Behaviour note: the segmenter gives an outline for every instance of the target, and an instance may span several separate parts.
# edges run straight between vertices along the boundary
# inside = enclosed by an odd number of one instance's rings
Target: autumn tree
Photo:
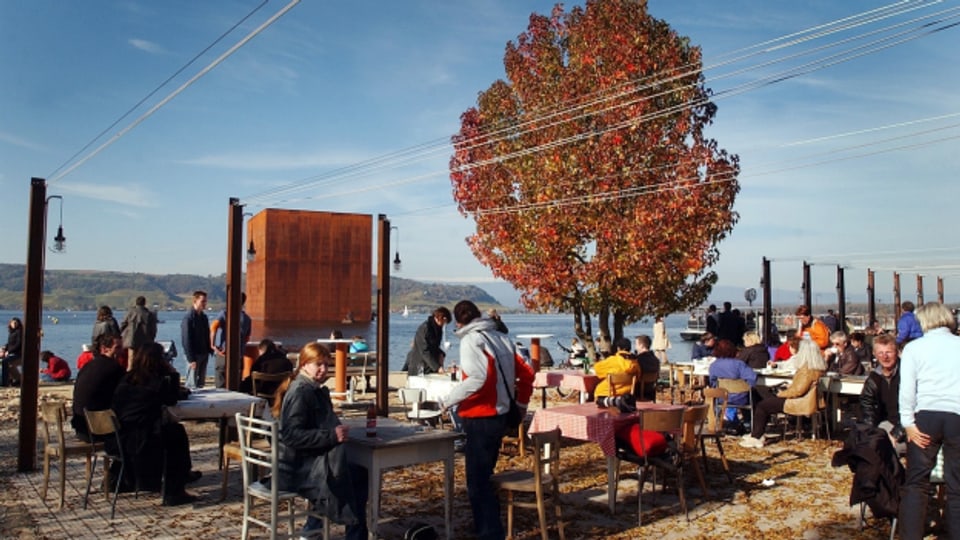
[[[480,262],[522,291],[522,302],[531,310],[572,312],[576,334],[592,345],[590,317],[597,314],[602,334],[619,337],[624,325],[652,315],[673,313],[701,304],[718,278],[710,268],[720,257],[716,246],[732,229],[739,216],[732,210],[738,190],[739,160],[703,134],[717,113],[701,71],[701,51],[663,21],[650,17],[644,0],[592,0],[567,12],[558,3],[550,17],[532,14],[526,32],[507,44],[504,62],[507,80],[498,80],[479,95],[477,105],[462,114],[460,131],[452,138],[454,153],[449,166],[453,192],[461,213],[476,220],[476,233],[466,240]]]

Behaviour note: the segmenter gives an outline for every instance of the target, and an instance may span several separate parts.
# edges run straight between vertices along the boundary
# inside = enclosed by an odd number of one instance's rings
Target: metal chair
[[[125,470],[129,464],[124,452],[122,442],[120,438],[120,427],[119,422],[113,410],[109,409],[98,411],[91,411],[84,408],[85,417],[91,439],[95,441],[98,437],[106,438],[113,437],[116,448],[109,448],[113,445],[103,444],[99,450],[94,450],[97,443],[90,443],[90,448],[94,453],[93,470],[95,470],[98,457],[102,457],[104,466],[103,488],[105,493],[108,493],[110,482],[110,461],[119,461],[120,469],[115,482],[114,494],[111,509],[111,521],[115,516],[116,503]],[[89,497],[92,478],[92,474],[87,476],[87,483],[84,501],[84,509],[86,509]],[[135,479],[135,497],[139,494],[139,481]]]
[[[723,433],[723,420],[722,411],[726,411],[728,394],[724,388],[708,388],[703,389],[705,401],[708,406],[706,420],[697,436],[700,446],[702,458],[706,470],[706,459],[705,442],[709,439],[714,440],[720,455],[721,462],[729,482],[733,484],[733,478],[722,445]]]
[[[221,494],[220,501],[226,500],[230,461],[242,462],[242,451],[238,440],[225,443],[222,449],[222,456],[221,460],[222,476]],[[269,441],[257,438],[247,440],[247,445],[255,445],[265,448],[269,445]],[[251,403],[248,413],[250,417],[256,417],[256,412],[258,407],[258,403]],[[256,470],[259,478],[259,469]]]
[[[311,511],[311,502],[307,500],[307,509],[299,512],[296,507],[296,500],[303,497],[294,492],[280,490],[278,486],[279,477],[278,454],[279,421],[267,421],[237,413],[235,417],[238,431],[241,450],[244,502],[241,540],[247,540],[251,523],[267,529],[270,533],[271,540],[278,538],[280,504],[284,502],[288,503],[288,532],[282,538],[299,538],[299,532],[295,530],[295,519],[311,516],[323,520],[323,539],[329,538],[329,523],[324,515]],[[266,521],[252,516],[253,499],[267,501],[270,505],[270,520]],[[252,467],[262,467],[270,470],[270,485],[266,486],[252,479]],[[246,442],[255,438],[264,439],[271,443],[265,448],[257,447]]]
[[[558,532],[561,540],[565,540],[561,510],[559,483],[559,465],[561,441],[561,430],[557,428],[551,431],[531,434],[534,450],[533,470],[506,470],[492,476],[491,481],[497,488],[507,492],[507,538],[513,538],[514,507],[535,508],[538,512],[542,540],[547,540],[549,536],[546,518],[545,497],[550,498],[555,510]],[[534,493],[535,499],[531,502],[514,500],[514,493]]]
[[[44,459],[43,466],[43,482],[41,490],[41,499],[45,500],[48,487],[50,472],[50,464],[53,459],[57,460],[59,471],[59,498],[58,509],[63,508],[65,496],[66,458],[72,456],[84,456],[86,460],[86,478],[89,483],[92,472],[91,462],[95,451],[100,451],[103,447],[102,443],[96,443],[92,444],[78,439],[69,439],[65,436],[64,427],[66,416],[65,402],[57,400],[44,402],[40,405],[43,424]]]
[[[426,392],[424,388],[414,388],[404,387],[398,389],[398,395],[408,420],[420,423],[433,425],[438,424],[442,429],[443,425],[443,415],[438,402],[425,400]]]
[[[647,450],[644,437],[640,437],[642,456],[637,455],[633,450],[627,447],[618,446],[616,453],[616,459],[630,462],[639,466],[638,473],[638,526],[642,526],[642,496],[644,483],[648,476],[649,472],[653,471],[653,483],[656,487],[656,469],[677,473],[678,495],[682,511],[687,514],[686,498],[683,488],[684,463],[680,451],[676,446],[656,456],[650,456]],[[679,407],[672,409],[638,409],[638,418],[639,428],[641,433],[646,430],[671,433],[676,437],[680,436],[683,430],[685,409]],[[619,483],[620,475],[619,460],[615,464],[616,476],[614,482],[614,491]],[[616,497],[616,492],[614,492],[614,502]]]

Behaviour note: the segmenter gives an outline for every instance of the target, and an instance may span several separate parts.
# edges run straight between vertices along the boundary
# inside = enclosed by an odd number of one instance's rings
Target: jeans
[[[907,468],[904,486],[901,492],[900,510],[899,514],[900,536],[902,540],[923,539],[926,520],[926,513],[930,490],[929,475],[936,463],[936,458],[942,444],[944,453],[944,478],[947,496],[945,512],[945,521],[950,538],[960,538],[960,415],[954,413],[938,411],[918,411],[915,416],[916,426],[922,432],[930,436],[932,442],[924,449],[909,441],[907,445]]]
[[[462,418],[463,431],[466,435],[465,458],[465,467],[468,496],[472,509],[475,533],[479,540],[504,540],[505,533],[500,514],[500,504],[498,495],[490,480],[497,461],[502,440],[506,430],[506,415],[499,415],[494,417],[474,418]]]
[[[187,386],[190,387],[191,378],[190,376],[192,373],[192,378],[193,388],[203,388],[205,384],[206,372],[209,359],[209,355],[204,355],[199,357],[186,359],[189,367],[189,362],[196,362],[196,370],[191,370],[188,368]]]

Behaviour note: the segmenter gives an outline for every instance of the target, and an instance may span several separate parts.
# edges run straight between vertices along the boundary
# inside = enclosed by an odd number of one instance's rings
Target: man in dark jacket
[[[89,440],[89,433],[84,414],[84,407],[92,411],[110,409],[112,405],[114,392],[125,372],[115,358],[121,344],[119,336],[107,333],[99,335],[94,345],[94,357],[80,369],[75,382],[73,394],[73,413],[71,424],[80,438],[84,440]]]
[[[188,366],[186,385],[190,387],[200,388],[204,386],[209,355],[212,351],[209,334],[209,323],[205,311],[207,303],[207,292],[198,290],[193,293],[193,305],[181,322],[181,336],[184,353]]]
[[[443,365],[445,358],[445,353],[441,348],[444,326],[452,321],[451,312],[445,307],[441,306],[434,310],[430,317],[418,327],[411,349],[408,353],[406,360],[406,367],[409,375],[421,375],[433,373],[443,373]]]
[[[905,451],[905,433],[900,423],[899,408],[899,392],[900,382],[898,349],[895,337],[889,334],[881,334],[874,338],[873,350],[879,365],[868,375],[859,398],[863,423],[883,429],[890,435],[892,441],[898,450]]]
[[[120,329],[123,340],[123,347],[128,350],[128,362],[132,361],[136,350],[148,343],[154,342],[157,334],[157,316],[146,307],[146,300],[144,296],[138,296],[135,301],[135,305],[126,313]]]

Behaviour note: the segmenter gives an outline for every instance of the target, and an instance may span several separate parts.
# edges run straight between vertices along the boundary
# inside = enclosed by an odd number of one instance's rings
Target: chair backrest
[[[65,402],[57,400],[42,402],[40,406],[44,429],[44,441],[46,445],[56,444],[61,446],[65,443],[64,426],[66,415]]]
[[[683,450],[692,451],[696,451],[698,447],[697,435],[700,431],[701,427],[705,420],[711,406],[707,403],[685,408],[684,413],[682,443]]]
[[[622,373],[608,373],[606,379],[611,398],[618,395],[617,388],[618,386],[623,387],[625,386],[631,389],[631,394],[636,385],[636,377],[634,374]]]
[[[406,408],[415,403],[419,404],[425,400],[425,389],[419,388],[402,387],[398,389],[398,396],[402,405]]]
[[[703,393],[705,401],[709,406],[707,412],[706,423],[707,429],[711,432],[715,432],[723,426],[720,420],[727,406],[728,392],[725,388],[716,388],[708,387],[703,389]]]
[[[642,409],[638,410],[638,420],[641,433],[646,430],[671,433],[675,435],[682,433],[685,412],[685,408],[681,407],[666,409]],[[648,453],[645,447],[645,438],[640,436],[641,447],[645,460]]]
[[[269,373],[254,371],[251,374],[253,396],[270,399],[274,398],[276,390],[280,383],[292,376],[290,371],[278,373]],[[264,383],[274,383],[265,385],[269,388],[273,388],[271,392],[264,391]]]
[[[113,410],[108,409],[97,411],[91,411],[85,408],[84,409],[85,418],[88,426],[89,433],[94,436],[104,436],[112,434],[118,434],[120,430],[119,422]]]
[[[535,480],[538,485],[542,483],[543,475],[552,474],[555,480],[559,472],[559,465],[561,441],[561,432],[560,428],[556,428],[550,431],[533,433],[531,436],[535,450],[534,455],[534,468]]]
[[[750,392],[751,388],[748,382],[742,379],[737,379],[719,378],[717,382],[718,387],[726,389],[728,394],[737,393]]]
[[[279,422],[275,420],[268,421],[236,412],[235,417],[237,427],[243,465],[242,469],[244,490],[245,494],[252,482],[253,475],[252,464],[270,470],[270,489],[275,502],[279,492],[278,450],[277,446],[279,426]],[[269,447],[251,445],[250,441],[254,438],[262,438],[270,441]]]

